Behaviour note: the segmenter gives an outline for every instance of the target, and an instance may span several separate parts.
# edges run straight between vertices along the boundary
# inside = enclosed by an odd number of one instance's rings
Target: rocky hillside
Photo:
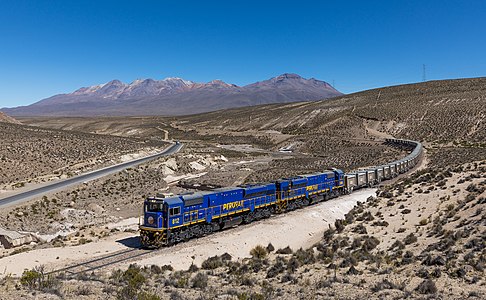
[[[192,264],[185,270],[175,270],[172,265],[155,264],[142,266],[134,264],[107,274],[99,273],[80,274],[68,280],[63,276],[47,277],[38,269],[24,272],[21,281],[10,278],[4,279],[5,290],[0,290],[0,295],[7,295],[15,285],[24,299],[32,299],[36,296],[48,298],[51,293],[67,299],[86,296],[96,299],[331,299],[356,299],[364,297],[368,299],[484,299],[486,295],[485,271],[486,257],[485,243],[486,233],[486,166],[484,161],[444,169],[432,168],[424,169],[381,190],[378,197],[370,197],[366,203],[359,203],[342,220],[337,220],[324,234],[321,240],[309,248],[292,249],[288,247],[275,248],[272,244],[256,245],[250,252],[251,257],[237,260],[227,253],[211,256],[200,264]],[[29,281],[33,274],[40,277],[39,284]]]
[[[0,111],[0,122],[6,123],[19,124],[20,124],[20,122],[13,118]]]
[[[184,117],[180,122],[189,123],[195,128],[204,126],[227,130],[241,131],[248,130],[275,130],[291,134],[325,133],[330,135],[343,134],[349,137],[356,136],[355,127],[361,127],[363,132],[369,133],[378,131],[398,137],[414,139],[422,141],[439,142],[465,141],[483,143],[486,139],[486,78],[433,81],[422,83],[387,87],[346,95],[325,101],[268,105],[255,108],[251,107]]]
[[[114,80],[104,84],[81,88],[69,94],[56,95],[28,106],[15,108],[3,109],[7,113],[17,116],[89,116],[112,115],[184,115],[227,108],[249,106],[261,104],[319,100],[343,95],[325,82],[314,79],[306,79],[294,74],[284,74],[274,78],[241,87],[233,84],[228,84],[220,80],[216,80],[206,83],[197,83],[179,78],[169,78],[159,81],[151,79],[139,80],[126,84],[118,80]]]

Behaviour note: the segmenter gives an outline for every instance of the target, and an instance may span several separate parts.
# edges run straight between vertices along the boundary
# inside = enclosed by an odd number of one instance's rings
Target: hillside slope
[[[398,137],[426,141],[455,141],[466,140],[472,142],[484,142],[486,138],[486,78],[475,78],[471,79],[445,80],[380,88],[346,95],[325,101],[267,105],[263,106],[235,109],[185,117],[179,122],[188,123],[195,128],[200,126],[239,131],[248,130],[275,130],[293,134],[326,133],[330,135],[337,133],[351,137],[353,133],[349,128],[358,122],[365,128],[386,133]]]
[[[21,123],[17,120],[11,117],[0,111],[0,122],[6,123],[19,124]]]

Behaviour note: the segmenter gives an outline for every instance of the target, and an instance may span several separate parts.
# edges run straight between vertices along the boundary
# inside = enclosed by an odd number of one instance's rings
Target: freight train
[[[139,227],[142,248],[157,248],[163,246],[167,246],[193,238],[203,236],[219,230],[269,217],[273,214],[286,212],[327,200],[360,188],[374,186],[384,180],[393,178],[407,171],[416,165],[423,150],[421,143],[415,141],[398,139],[387,139],[386,143],[406,148],[412,150],[405,158],[386,164],[369,168],[346,174],[338,168],[321,172],[280,179],[269,183],[251,184],[232,187],[219,188],[209,191],[184,194],[166,198],[162,197],[148,197],[144,202],[144,216]]]

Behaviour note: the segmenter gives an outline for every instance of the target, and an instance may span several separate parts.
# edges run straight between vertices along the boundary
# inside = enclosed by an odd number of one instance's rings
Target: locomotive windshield
[[[151,212],[162,212],[163,210],[164,201],[159,201],[151,199],[148,199],[146,202],[146,211]]]

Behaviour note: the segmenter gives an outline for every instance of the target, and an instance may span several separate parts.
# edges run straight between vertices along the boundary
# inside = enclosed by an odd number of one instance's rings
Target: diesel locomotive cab
[[[166,198],[151,197],[147,198],[144,203],[144,217],[143,222],[140,226],[141,245],[148,248],[155,247],[159,247],[167,244],[167,238],[169,230],[178,227],[182,224],[182,199],[178,196]]]
[[[144,215],[142,224],[140,224],[140,229],[141,245],[144,247],[157,247],[159,243],[163,240],[165,219],[167,219],[167,204],[163,198],[153,197],[148,197],[144,202]]]
[[[164,209],[165,201],[162,199],[154,197],[150,197],[145,200],[144,207],[144,225],[150,227],[159,228],[163,227],[164,213]]]

